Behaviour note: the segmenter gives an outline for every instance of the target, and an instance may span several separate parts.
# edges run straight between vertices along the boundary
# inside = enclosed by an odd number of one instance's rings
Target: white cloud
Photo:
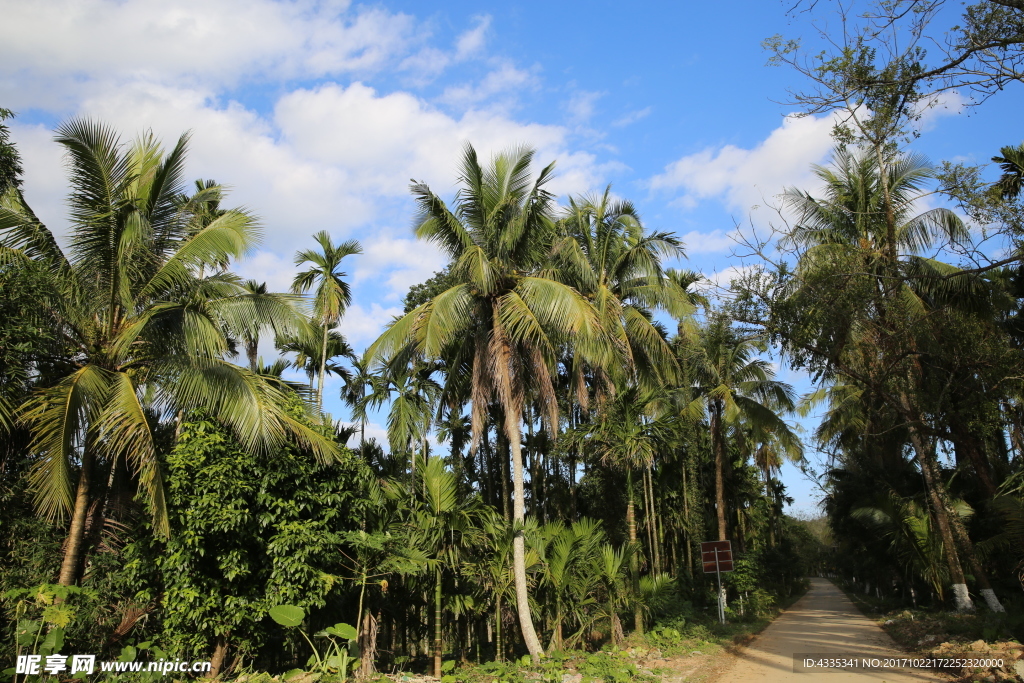
[[[11,130],[11,139],[16,145],[23,160],[24,176],[23,190],[27,201],[41,221],[57,235],[64,236],[69,228],[65,201],[68,191],[65,168],[63,162],[63,148],[54,141],[52,132],[42,126],[21,124],[15,119],[9,126]]]
[[[956,91],[944,91],[936,94],[920,103],[918,108],[921,113],[921,118],[919,122],[919,128],[923,131],[931,130],[936,126],[940,118],[959,114],[964,111],[970,100]]]
[[[686,209],[701,201],[712,198],[721,199],[730,207],[746,211],[771,199],[788,186],[805,187],[813,181],[810,165],[824,161],[833,146],[831,134],[834,123],[833,116],[803,117],[787,116],[780,127],[772,131],[768,137],[752,149],[744,149],[733,145],[711,148],[683,157],[667,166],[664,173],[654,176],[649,182],[653,190],[683,191],[676,201]]]
[[[715,230],[711,232],[690,231],[681,237],[687,255],[714,253],[721,253],[729,251],[735,244],[731,233],[727,233],[721,230]]]
[[[261,250],[234,265],[233,269],[240,277],[266,283],[268,291],[282,293],[290,291],[292,280],[298,271],[292,258],[281,256],[275,253]]]
[[[574,93],[564,106],[569,116],[570,122],[576,124],[587,124],[593,116],[595,108],[596,102],[606,94],[602,92],[585,91],[581,90]]]
[[[456,48],[455,59],[459,61],[465,60],[480,53],[485,45],[486,39],[492,20],[488,14],[475,17],[476,25],[459,36],[456,42]]]
[[[399,71],[411,74],[414,84],[423,85],[430,82],[451,65],[461,63],[480,54],[484,48],[491,23],[491,17],[487,15],[474,16],[475,25],[458,36],[452,50],[448,51],[439,49],[433,46],[426,46],[402,60],[398,67]]]
[[[284,141],[303,158],[342,167],[353,188],[394,197],[407,197],[409,178],[426,181],[437,193],[445,193],[454,186],[457,162],[464,144],[472,141],[483,161],[513,144],[527,144],[537,148],[540,163],[557,158],[561,167],[556,191],[584,191],[594,186],[602,171],[592,154],[567,151],[567,130],[558,126],[517,122],[500,112],[470,109],[459,118],[452,117],[406,91],[381,94],[360,82],[346,87],[333,84],[289,93],[278,102],[274,115]]]
[[[710,274],[705,274],[705,279],[698,282],[693,285],[694,289],[702,292],[709,296],[722,297],[727,297],[729,293],[728,291],[733,280],[738,279],[752,271],[754,267],[741,264],[727,267],[719,271],[716,271]]]
[[[377,285],[386,284],[389,291],[389,298],[394,299],[401,298],[413,284],[422,282],[444,267],[446,261],[445,257],[433,244],[413,238],[394,238],[382,237],[363,243],[364,253],[357,257],[357,266],[353,275],[353,284],[373,280]]]
[[[526,70],[517,68],[510,63],[503,63],[491,71],[476,85],[470,84],[448,87],[439,99],[444,103],[461,107],[471,106],[491,99],[497,96],[504,96],[514,106],[515,98],[524,90],[532,90],[539,86],[535,70]]]
[[[163,81],[181,79],[232,84],[239,78],[257,73],[276,78],[313,77],[379,70],[416,41],[416,23],[411,16],[366,6],[351,7],[348,1],[295,0],[287,3],[268,0],[178,0],[173,3],[157,3],[146,0],[52,0],[45,2],[6,2],[0,36],[0,70],[17,69],[32,78],[57,76],[69,84],[79,79],[98,79]]]
[[[642,109],[632,111],[620,118],[610,124],[614,127],[624,127],[643,119],[650,115],[653,108],[649,106]]]
[[[339,326],[339,330],[343,333],[355,351],[360,352],[378,337],[383,329],[394,317],[402,314],[402,308],[393,306],[385,308],[373,301],[368,307],[358,303],[352,304],[347,310]]]

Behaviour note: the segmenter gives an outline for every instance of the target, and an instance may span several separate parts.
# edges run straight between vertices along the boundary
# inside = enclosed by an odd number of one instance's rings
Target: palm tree
[[[689,348],[688,361],[693,372],[693,392],[697,395],[685,409],[691,418],[708,418],[714,459],[715,485],[715,500],[718,540],[728,540],[724,477],[728,429],[738,427],[742,420],[757,431],[770,433],[785,448],[795,452],[800,450],[799,440],[778,413],[794,410],[794,394],[791,386],[776,380],[768,362],[756,355],[767,350],[763,340],[755,336],[741,336],[732,326],[732,321],[722,314],[712,318]]]
[[[527,396],[534,393],[543,404],[548,429],[557,429],[557,403],[552,380],[559,344],[573,342],[597,356],[608,351],[598,347],[598,321],[594,309],[576,290],[539,272],[549,252],[555,227],[550,215],[551,195],[543,188],[553,173],[549,164],[533,182],[529,177],[533,151],[522,147],[497,155],[487,169],[481,167],[475,150],[467,144],[462,160],[459,190],[454,212],[422,182],[411,186],[420,211],[416,219],[417,235],[438,244],[452,260],[452,275],[458,283],[393,322],[369,350],[370,355],[388,358],[409,350],[430,359],[446,359],[461,347],[473,354],[468,365],[474,451],[483,434],[489,406],[496,402],[501,408],[513,466],[513,522],[520,528],[526,518],[520,425]],[[544,653],[531,619],[525,565],[525,543],[520,529],[513,543],[517,606],[524,640],[534,660]]]
[[[243,334],[243,339],[246,357],[249,363],[249,369],[255,373],[258,369],[258,363],[259,329]],[[248,292],[254,295],[267,295],[268,291],[266,283],[259,283],[251,279],[244,282],[243,286]]]
[[[596,520],[582,519],[568,526],[556,521],[542,528],[539,534],[545,542],[537,544],[542,567],[541,580],[549,589],[553,605],[552,632],[550,648],[562,651],[565,637],[563,632],[567,617],[574,615],[581,628],[568,639],[572,642],[581,636],[586,623],[582,610],[594,601],[593,594],[598,578],[591,570],[605,536]]]
[[[602,412],[599,422],[590,439],[590,447],[603,463],[625,472],[627,501],[626,520],[630,545],[637,547],[630,557],[630,568],[635,592],[639,589],[639,570],[640,550],[638,546],[635,501],[634,472],[643,472],[652,466],[656,453],[667,440],[671,432],[667,416],[659,415],[658,406],[661,397],[634,387],[617,395],[615,401]],[[634,627],[639,634],[643,632],[642,615],[638,607],[634,615]]]
[[[132,466],[147,500],[156,533],[169,533],[153,424],[201,407],[226,425],[246,448],[268,448],[291,436],[305,443],[324,459],[338,454],[335,444],[288,415],[286,389],[224,359],[231,350],[230,333],[250,334],[268,323],[295,329],[301,320],[289,303],[274,296],[247,292],[238,278],[224,271],[224,264],[247,253],[259,235],[256,221],[242,210],[225,211],[197,228],[191,221],[192,211],[221,191],[214,185],[183,201],[181,191],[187,139],[184,135],[167,155],[150,133],[126,149],[112,129],[90,120],[73,120],[58,127],[56,140],[65,147],[70,170],[71,233],[67,255],[50,232],[25,205],[0,207],[0,252],[8,262],[36,261],[48,268],[57,333],[72,353],[58,369],[62,376],[53,385],[38,389],[19,409],[19,419],[31,431],[33,462],[30,478],[39,512],[46,518],[71,518],[59,580],[64,586],[76,583],[83,562],[88,514],[102,514],[108,472],[119,461]]]
[[[495,619],[495,659],[499,661],[504,659],[505,643],[503,636],[503,607],[510,598],[514,598],[514,587],[515,581],[512,558],[515,533],[506,519],[490,507],[485,507],[482,513],[482,522],[481,553],[467,564],[467,570],[475,579],[481,590],[480,600],[485,610],[488,606],[493,608]],[[527,566],[534,564],[527,559]]]
[[[600,547],[593,560],[591,572],[598,577],[604,588],[606,609],[610,628],[610,639],[615,646],[623,639],[621,623],[618,617],[619,610],[629,602],[630,597],[626,582],[627,569],[638,546],[629,543],[617,549],[605,542]]]
[[[318,377],[322,387],[323,375],[335,374],[347,382],[350,372],[345,366],[332,359],[342,357],[350,359],[354,357],[354,352],[344,336],[332,326],[325,330],[318,322],[306,323],[298,333],[277,336],[276,348],[282,352],[295,354],[294,360],[290,363],[291,367],[303,371],[308,379],[308,392],[313,393],[313,378]],[[326,355],[327,361],[323,360]]]
[[[992,157],[992,160],[1000,165],[1003,174],[995,184],[994,189],[1002,199],[1013,199],[1019,196],[1024,186],[1024,144],[1016,146],[1006,146],[1000,149],[1000,155]]]
[[[338,323],[351,301],[350,287],[343,279],[347,274],[339,270],[342,260],[347,256],[363,253],[359,241],[349,240],[335,246],[329,234],[323,230],[314,236],[322,251],[303,250],[296,253],[295,263],[298,267],[310,262],[311,267],[297,274],[292,282],[292,291],[297,294],[303,294],[315,287],[313,310],[314,319],[322,328],[322,343],[319,357],[320,365],[317,393],[317,407],[322,410],[324,380],[326,373],[328,337],[328,330]]]
[[[428,458],[426,442],[432,420],[434,407],[441,388],[431,377],[435,370],[430,363],[414,362],[407,365],[386,365],[370,377],[371,392],[362,399],[360,414],[365,416],[367,408],[380,408],[389,403],[387,423],[388,436],[392,455],[405,453],[409,455],[413,473],[415,470],[415,445],[421,445],[421,457]]]
[[[553,276],[572,286],[592,302],[598,313],[602,330],[614,338],[613,346],[622,356],[597,369],[595,380],[610,379],[622,386],[629,381],[639,381],[649,389],[676,379],[677,363],[663,331],[652,319],[651,309],[660,308],[679,320],[688,318],[695,310],[681,280],[669,276],[661,264],[662,258],[677,258],[683,255],[681,243],[669,233],[646,234],[635,208],[630,202],[613,200],[608,186],[600,197],[571,198],[558,224],[563,234],[556,240],[551,254],[555,267]],[[605,371],[616,373],[617,377],[605,378]],[[598,386],[597,391],[612,389]]]
[[[360,422],[360,449],[365,443],[365,428],[368,418],[366,411],[366,391],[372,384],[374,377],[370,370],[370,360],[365,354],[360,357],[353,356],[350,360],[353,370],[345,379],[345,383],[341,395],[343,402],[350,408],[352,420]]]
[[[479,500],[473,497],[459,499],[457,479],[451,471],[445,469],[441,459],[435,458],[421,465],[417,482],[423,493],[414,500],[410,519],[413,543],[428,559],[427,566],[434,571],[434,619],[433,674],[435,678],[441,678],[442,654],[443,570],[457,571],[461,563],[461,550],[470,543],[478,533],[481,525]],[[392,497],[400,497],[401,486],[393,486],[389,492]]]

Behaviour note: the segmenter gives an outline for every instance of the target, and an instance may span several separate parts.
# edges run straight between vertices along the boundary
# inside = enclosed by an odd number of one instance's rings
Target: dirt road
[[[794,653],[814,653],[820,655],[857,655],[857,659],[900,656],[901,652],[885,632],[876,624],[862,615],[844,594],[826,579],[811,579],[811,590],[791,608],[777,619],[743,650],[736,659],[717,679],[721,683],[812,683],[819,680],[825,683],[841,683],[865,681],[886,681],[890,683],[920,683],[947,680],[930,671],[915,669],[892,670],[874,669],[841,670],[835,669],[800,672],[794,672]]]

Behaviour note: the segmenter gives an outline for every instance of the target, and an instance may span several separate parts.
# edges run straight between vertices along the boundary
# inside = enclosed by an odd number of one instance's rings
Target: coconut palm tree
[[[324,459],[338,454],[335,445],[288,414],[286,388],[224,360],[231,351],[231,334],[251,334],[267,324],[296,329],[302,317],[282,298],[247,291],[238,278],[224,271],[224,264],[247,253],[258,237],[258,225],[251,215],[239,210],[226,211],[197,227],[192,214],[221,189],[209,186],[182,200],[182,177],[188,136],[182,136],[166,155],[151,133],[125,147],[112,129],[91,120],[71,120],[57,128],[57,141],[65,148],[70,172],[70,233],[67,253],[59,247],[51,233],[24,204],[0,206],[0,252],[7,264],[32,260],[47,267],[56,332],[72,353],[59,367],[62,377],[51,386],[40,388],[18,409],[18,417],[31,433],[32,468],[30,477],[39,513],[48,518],[71,518],[59,580],[64,586],[77,582],[85,551],[85,533],[90,515],[103,513],[109,469],[119,462],[129,463],[147,500],[156,533],[169,533],[154,433],[157,424],[201,407],[228,427],[246,448],[266,448],[296,437]]]
[[[297,274],[293,280],[292,291],[297,294],[303,294],[315,288],[313,307],[314,320],[322,327],[322,338],[319,359],[320,369],[318,374],[317,407],[322,410],[323,388],[326,372],[329,329],[337,325],[351,301],[350,287],[343,279],[347,274],[339,270],[342,260],[348,256],[363,253],[359,241],[351,240],[335,245],[326,230],[313,235],[322,250],[302,250],[296,253],[295,266],[313,265]]]
[[[1000,149],[1000,155],[992,157],[992,160],[1001,166],[1002,174],[994,186],[995,191],[1004,199],[1013,199],[1019,196],[1024,186],[1024,144],[1016,146],[1005,146]]]
[[[417,235],[438,245],[451,258],[454,285],[393,322],[368,351],[373,356],[389,358],[410,350],[429,359],[444,359],[457,354],[452,349],[467,348],[473,355],[463,367],[469,375],[474,450],[481,440],[490,404],[501,406],[512,462],[514,524],[521,526],[525,519],[524,477],[520,427],[527,395],[536,395],[544,407],[548,429],[557,429],[557,405],[552,378],[560,344],[572,343],[586,350],[594,361],[611,357],[607,344],[602,347],[597,316],[593,306],[568,285],[545,276],[541,270],[550,251],[555,227],[550,215],[551,196],[544,188],[554,169],[549,164],[531,181],[532,149],[518,148],[496,155],[488,167],[480,166],[476,151],[468,144],[462,158],[459,190],[453,211],[423,182],[411,186],[418,205]],[[516,532],[513,547],[517,605],[524,640],[534,660],[544,653],[531,619],[525,565],[525,545],[521,530]]]
[[[603,330],[615,339],[613,347],[623,355],[605,368],[597,368],[595,381],[640,382],[649,389],[677,379],[677,363],[663,331],[652,319],[651,310],[660,308],[679,320],[687,319],[695,311],[691,300],[679,278],[670,277],[662,266],[662,259],[682,257],[683,253],[680,241],[668,232],[646,234],[633,203],[612,199],[609,185],[601,196],[571,198],[559,222],[561,233],[552,248],[553,276],[572,286],[594,304]],[[604,393],[612,388],[598,386],[597,391]],[[605,377],[606,370],[616,374],[610,378]]]

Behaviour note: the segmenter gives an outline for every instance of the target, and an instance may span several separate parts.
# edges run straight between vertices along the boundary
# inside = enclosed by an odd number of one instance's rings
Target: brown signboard
[[[712,573],[733,571],[733,559],[731,545],[731,541],[710,541],[701,543],[701,554],[704,573]]]

